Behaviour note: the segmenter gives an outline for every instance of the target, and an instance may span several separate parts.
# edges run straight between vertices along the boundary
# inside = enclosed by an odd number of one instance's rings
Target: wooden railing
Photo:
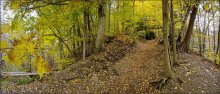
[[[4,76],[25,76],[38,75],[38,73],[34,73],[20,72],[2,72],[1,75]]]

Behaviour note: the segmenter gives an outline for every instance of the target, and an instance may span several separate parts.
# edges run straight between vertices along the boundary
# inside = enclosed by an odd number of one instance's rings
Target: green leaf
[[[203,4],[205,5],[203,6],[205,11],[210,11],[211,7],[210,3],[206,2],[208,3]]]

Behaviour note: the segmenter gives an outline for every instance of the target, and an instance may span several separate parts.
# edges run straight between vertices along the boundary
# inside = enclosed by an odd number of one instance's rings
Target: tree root
[[[162,88],[166,85],[167,85],[169,80],[171,79],[169,78],[162,78],[162,79],[150,82],[151,85],[157,89],[161,89]],[[185,82],[179,78],[174,78],[173,80],[178,83],[181,84]]]
[[[162,78],[162,79],[155,81],[149,83],[157,89],[160,89],[164,87],[167,83],[170,78]]]
[[[179,78],[176,78],[179,84],[181,84],[185,82]]]
[[[177,60],[178,63],[174,63],[173,66],[175,67],[179,67],[180,66],[179,62]]]

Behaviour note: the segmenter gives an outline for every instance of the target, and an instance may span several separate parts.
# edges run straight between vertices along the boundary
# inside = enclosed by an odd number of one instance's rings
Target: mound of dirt
[[[58,82],[60,87],[60,85],[70,81],[80,80],[84,80],[90,78],[95,74],[104,74],[102,73],[113,75],[118,75],[117,71],[113,68],[112,67],[115,63],[117,61],[121,59],[125,56],[125,54],[129,52],[133,49],[135,45],[135,41],[130,37],[126,35],[119,35],[115,36],[108,39],[107,38],[108,42],[105,42],[105,45],[100,53],[96,54],[93,55],[89,57],[84,61],[80,61],[63,70],[57,72],[51,73],[53,74],[45,77],[40,81],[34,81],[33,83],[25,85],[15,86],[11,86],[7,88],[4,89],[5,93],[14,93],[21,90],[21,88],[24,92],[23,93],[35,93],[44,92],[49,93],[56,92],[50,89],[48,90],[47,91],[46,87],[54,87],[53,85],[58,84]],[[25,87],[28,91],[24,90]]]
[[[76,78],[84,78],[89,76],[93,73],[103,72],[104,71],[110,73],[108,74],[116,75],[118,74],[112,66],[116,63],[115,62],[121,59],[125,56],[125,54],[129,52],[134,48],[135,44],[135,43],[129,36],[125,35],[119,35],[112,38],[111,38],[110,42],[106,43],[103,49],[100,53],[93,55],[89,57],[84,61],[81,61],[77,63],[79,64],[75,64],[68,68],[68,72],[67,73],[64,69],[64,73],[60,73],[62,80],[70,80]],[[62,75],[66,74],[65,76]],[[71,74],[73,75],[70,75]]]

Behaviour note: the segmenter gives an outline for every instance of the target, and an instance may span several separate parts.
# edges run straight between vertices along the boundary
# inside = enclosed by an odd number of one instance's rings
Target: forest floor
[[[181,82],[174,80],[168,80],[168,82],[162,89],[157,89],[150,83],[163,78],[163,47],[160,43],[159,45],[156,40],[143,40],[141,39],[134,42],[128,38],[118,39],[116,38],[105,46],[105,49],[101,53],[93,55],[89,57],[84,61],[80,61],[70,66],[63,70],[54,72],[50,75],[46,76],[40,81],[35,81],[29,84],[21,85],[12,85],[8,87],[3,89],[3,92],[7,94],[19,93],[30,94],[37,94],[41,93],[46,94],[83,94],[87,93],[91,94],[95,94],[99,93],[104,94],[138,94],[142,93],[153,94],[190,94],[188,93],[197,94],[220,94],[220,71],[215,67],[213,63],[193,53],[178,53],[178,60],[181,61],[179,66],[173,68],[176,77],[181,78]]]

